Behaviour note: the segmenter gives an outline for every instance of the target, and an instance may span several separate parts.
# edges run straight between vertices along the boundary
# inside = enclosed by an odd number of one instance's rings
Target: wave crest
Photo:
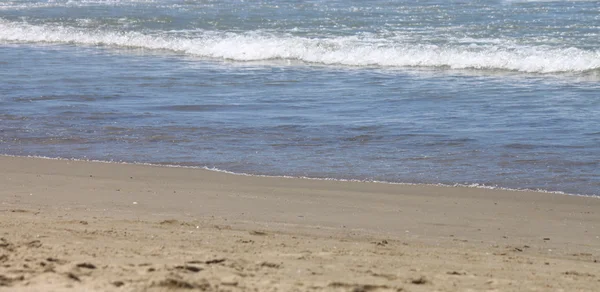
[[[83,45],[96,45],[171,51],[200,57],[238,61],[288,60],[327,65],[390,67],[435,67],[457,69],[505,70],[534,73],[583,72],[600,69],[600,50],[593,51],[574,48],[560,48],[544,46],[508,46],[500,44],[447,44],[443,45],[423,44],[415,44],[369,36],[312,38],[296,36],[289,34],[280,35],[258,31],[242,33],[230,33],[207,31],[165,33],[153,35],[137,32],[128,32],[93,30],[58,26],[42,26],[4,21],[0,20],[0,41],[38,43],[57,43]]]

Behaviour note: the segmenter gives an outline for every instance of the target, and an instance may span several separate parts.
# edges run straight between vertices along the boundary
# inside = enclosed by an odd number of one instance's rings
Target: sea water
[[[325,1],[272,1],[92,0],[0,1],[0,154],[25,155],[206,167],[247,174],[366,180],[406,183],[460,184],[518,189],[535,189],[587,195],[600,195],[600,1],[510,1],[506,0],[440,1]]]

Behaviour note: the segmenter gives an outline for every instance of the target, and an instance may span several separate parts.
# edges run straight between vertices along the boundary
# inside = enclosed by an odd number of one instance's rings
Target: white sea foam
[[[403,41],[399,38],[394,40],[365,36],[310,38],[261,32],[229,33],[206,31],[184,32],[166,32],[154,35],[137,32],[127,32],[94,30],[57,26],[44,26],[0,20],[0,41],[9,42],[48,43],[139,48],[154,50],[166,50],[200,57],[240,61],[288,60],[328,65],[391,67],[434,67],[460,69],[506,70],[535,73],[580,72],[600,69],[600,50],[589,50],[543,46],[526,46],[504,45],[499,41],[481,45],[453,44],[442,45],[424,44],[416,44]]]
[[[156,0],[126,0],[128,1],[120,0],[50,0],[46,1],[37,2],[33,1],[3,1],[0,5],[0,10],[23,10],[41,8],[70,7],[81,7],[101,5],[108,6],[132,6],[138,4],[156,3]]]

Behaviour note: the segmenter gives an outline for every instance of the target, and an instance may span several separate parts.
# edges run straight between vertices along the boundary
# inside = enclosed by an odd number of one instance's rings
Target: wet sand
[[[522,192],[452,187],[421,186],[241,176],[193,169],[0,156],[0,290],[21,291],[161,291],[194,289],[208,291],[598,291],[600,284],[600,199],[532,192]]]

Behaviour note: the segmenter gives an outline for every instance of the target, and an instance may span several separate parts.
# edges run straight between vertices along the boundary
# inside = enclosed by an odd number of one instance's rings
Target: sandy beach
[[[196,169],[13,157],[2,156],[0,163],[0,290],[21,291],[159,291],[176,290],[227,291],[600,291],[600,199],[533,192],[521,192],[455,187],[421,186],[242,176]]]

